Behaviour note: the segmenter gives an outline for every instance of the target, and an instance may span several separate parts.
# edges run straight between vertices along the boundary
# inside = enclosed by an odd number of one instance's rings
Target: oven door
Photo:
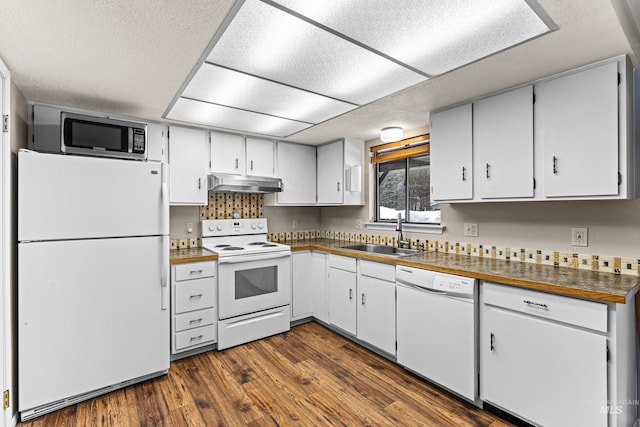
[[[272,253],[218,258],[219,288],[219,318],[224,319],[290,304],[291,272],[291,251]]]

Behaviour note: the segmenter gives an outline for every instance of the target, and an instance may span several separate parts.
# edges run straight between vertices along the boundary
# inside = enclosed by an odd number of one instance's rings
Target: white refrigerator
[[[20,418],[26,420],[133,383],[167,373],[169,366],[169,334],[168,285],[169,275],[168,198],[166,165],[161,163],[40,153],[24,150],[18,156],[18,387]]]

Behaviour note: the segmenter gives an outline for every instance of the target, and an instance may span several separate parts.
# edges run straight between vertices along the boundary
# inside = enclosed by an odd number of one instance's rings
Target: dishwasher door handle
[[[416,284],[400,280],[397,280],[397,283],[413,289],[429,293],[443,295],[447,295],[448,293],[444,291],[437,290],[430,288],[426,288]]]

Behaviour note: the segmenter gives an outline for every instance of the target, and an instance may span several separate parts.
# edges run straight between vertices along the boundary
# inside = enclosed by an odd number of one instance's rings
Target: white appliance
[[[399,364],[427,379],[434,382],[476,404],[480,405],[478,390],[477,330],[478,306],[476,279],[473,279],[403,266],[396,266],[397,298],[397,360]]]
[[[168,285],[169,273],[168,204],[166,165],[160,163],[41,153],[21,150],[18,159],[18,372],[19,410],[23,421],[136,382],[166,373],[169,366],[169,335]]]
[[[218,254],[218,311],[219,315],[218,330],[218,350],[222,349],[290,330],[291,260],[290,246],[267,242],[267,220],[263,218],[248,219],[202,220],[202,246]]]

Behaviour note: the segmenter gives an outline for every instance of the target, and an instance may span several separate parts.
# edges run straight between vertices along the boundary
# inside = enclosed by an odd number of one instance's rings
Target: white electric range
[[[291,252],[289,246],[267,241],[267,220],[264,218],[247,219],[202,220],[202,247],[218,254],[218,350],[290,330],[291,274]]]

